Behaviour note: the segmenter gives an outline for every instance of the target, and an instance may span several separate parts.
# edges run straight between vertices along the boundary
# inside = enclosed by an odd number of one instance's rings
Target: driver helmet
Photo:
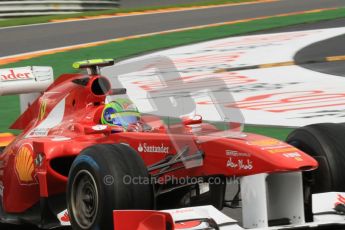
[[[125,130],[130,125],[138,123],[140,120],[140,116],[141,116],[137,108],[130,99],[123,98],[119,98],[112,101],[105,105],[105,106],[102,112],[101,123],[106,125],[113,126],[122,126]]]

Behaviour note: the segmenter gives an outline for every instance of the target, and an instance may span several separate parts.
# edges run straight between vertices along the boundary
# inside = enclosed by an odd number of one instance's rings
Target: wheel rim
[[[72,214],[75,220],[79,226],[83,229],[89,229],[94,223],[98,212],[99,196],[97,186],[94,178],[92,174],[86,170],[82,170],[78,172],[73,181],[72,189],[71,194],[71,200]]]

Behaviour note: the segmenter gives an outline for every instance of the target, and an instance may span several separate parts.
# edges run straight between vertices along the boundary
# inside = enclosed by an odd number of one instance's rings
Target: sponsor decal
[[[61,213],[57,214],[57,217],[60,222],[61,225],[64,226],[69,226],[70,224],[70,217],[67,210],[62,211]]]
[[[36,128],[30,132],[27,137],[43,137],[48,136],[49,129],[47,128]]]
[[[178,214],[186,214],[194,212],[194,208],[182,208],[184,209],[179,209],[171,210],[171,214],[175,215]]]
[[[169,147],[165,146],[164,145],[162,142],[161,146],[150,145],[146,143],[140,143],[137,149],[139,152],[156,153],[169,153]]]
[[[291,152],[293,153],[287,153],[281,154],[284,156],[288,158],[302,157],[301,156],[300,154],[296,152]]]
[[[239,159],[234,161],[231,156],[227,162],[227,167],[234,169],[245,170],[252,170],[253,168],[253,162],[251,160],[247,159],[248,160]]]
[[[297,152],[292,152],[290,153],[283,153],[282,155],[287,158],[293,158],[298,161],[303,161],[302,157],[301,159],[302,156]]]
[[[201,226],[203,222],[199,220],[193,220],[191,221],[187,221],[176,223],[174,225],[175,229],[188,229],[192,228],[199,227]]]
[[[18,152],[16,156],[15,157],[15,170],[18,177],[18,180],[23,184],[29,184],[38,183],[35,179],[35,174],[33,154],[33,150],[32,146],[28,144],[25,144],[20,147]]]
[[[253,145],[263,147],[267,147],[276,146],[282,144],[282,142],[278,140],[272,139],[261,139],[263,140],[258,140],[248,141],[247,144],[249,145]]]
[[[226,150],[226,155],[230,157],[249,157],[252,155],[249,153],[244,153],[232,150]]]
[[[108,126],[106,125],[94,125],[96,126],[92,126],[92,129],[96,131],[99,131],[107,129]]]
[[[27,80],[31,78],[34,78],[32,72],[27,69],[17,70],[19,69],[8,69],[10,70],[5,70],[1,72],[0,73],[0,77],[1,81],[10,81],[23,80]]]
[[[273,154],[278,153],[284,153],[293,152],[297,150],[296,148],[292,147],[283,147],[285,148],[281,148],[271,149],[267,150],[268,152]]]

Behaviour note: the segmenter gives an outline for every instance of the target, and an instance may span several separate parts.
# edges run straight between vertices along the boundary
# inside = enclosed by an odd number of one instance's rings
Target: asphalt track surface
[[[294,61],[300,63],[305,62],[311,60],[319,60],[331,56],[341,56],[345,55],[345,35],[341,35],[336,37],[321,41],[310,45],[302,49],[296,53],[294,57]],[[305,30],[318,29],[330,28],[345,27],[345,18],[343,19],[332,20],[309,24],[305,24],[270,30],[268,30],[256,33],[255,34],[282,32],[288,32]],[[334,61],[336,62],[312,63],[304,64],[299,66],[315,71],[332,75],[345,77],[345,61]]]
[[[345,55],[345,35],[341,35],[330,39],[315,43],[311,45],[304,48],[297,53],[294,58],[296,62],[300,62],[306,60],[320,59],[325,57],[332,56],[338,56]],[[301,65],[301,66],[308,69],[315,71],[329,74],[339,76],[345,77],[345,61],[337,61],[335,62],[316,63]],[[345,26],[345,23],[342,25]]]
[[[184,4],[200,2],[202,0],[121,0],[120,3],[120,8],[134,8],[143,7],[160,6],[164,6],[180,4]]]
[[[345,55],[345,35],[341,35],[336,37],[321,41],[310,45],[302,49],[296,53],[294,57],[294,61],[300,63],[305,62],[309,60],[317,60],[321,59],[325,57],[334,56],[341,56]],[[316,29],[334,28],[341,27],[345,27],[345,18],[343,19],[332,20],[309,24],[305,24],[269,30],[258,32],[252,33],[255,34],[287,32]],[[312,63],[304,64],[299,66],[315,71],[328,74],[333,75],[345,77],[345,61],[334,61],[336,62]]]
[[[214,8],[193,10],[160,14],[141,15],[126,17],[121,17],[93,20],[88,20],[30,26],[25,26],[10,28],[4,28],[0,29],[0,57],[36,51],[98,41],[128,36],[162,31],[209,24],[264,16],[268,16],[285,13],[332,7],[345,7],[345,0],[281,0],[276,2],[235,6],[231,6]]]

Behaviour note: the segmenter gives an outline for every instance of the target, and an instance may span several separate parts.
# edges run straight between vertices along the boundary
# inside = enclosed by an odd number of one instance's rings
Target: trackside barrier
[[[15,17],[46,15],[74,13],[85,11],[91,11],[113,9],[119,7],[119,0],[62,0],[57,1],[51,0],[32,0],[10,1],[0,1],[0,18]]]

